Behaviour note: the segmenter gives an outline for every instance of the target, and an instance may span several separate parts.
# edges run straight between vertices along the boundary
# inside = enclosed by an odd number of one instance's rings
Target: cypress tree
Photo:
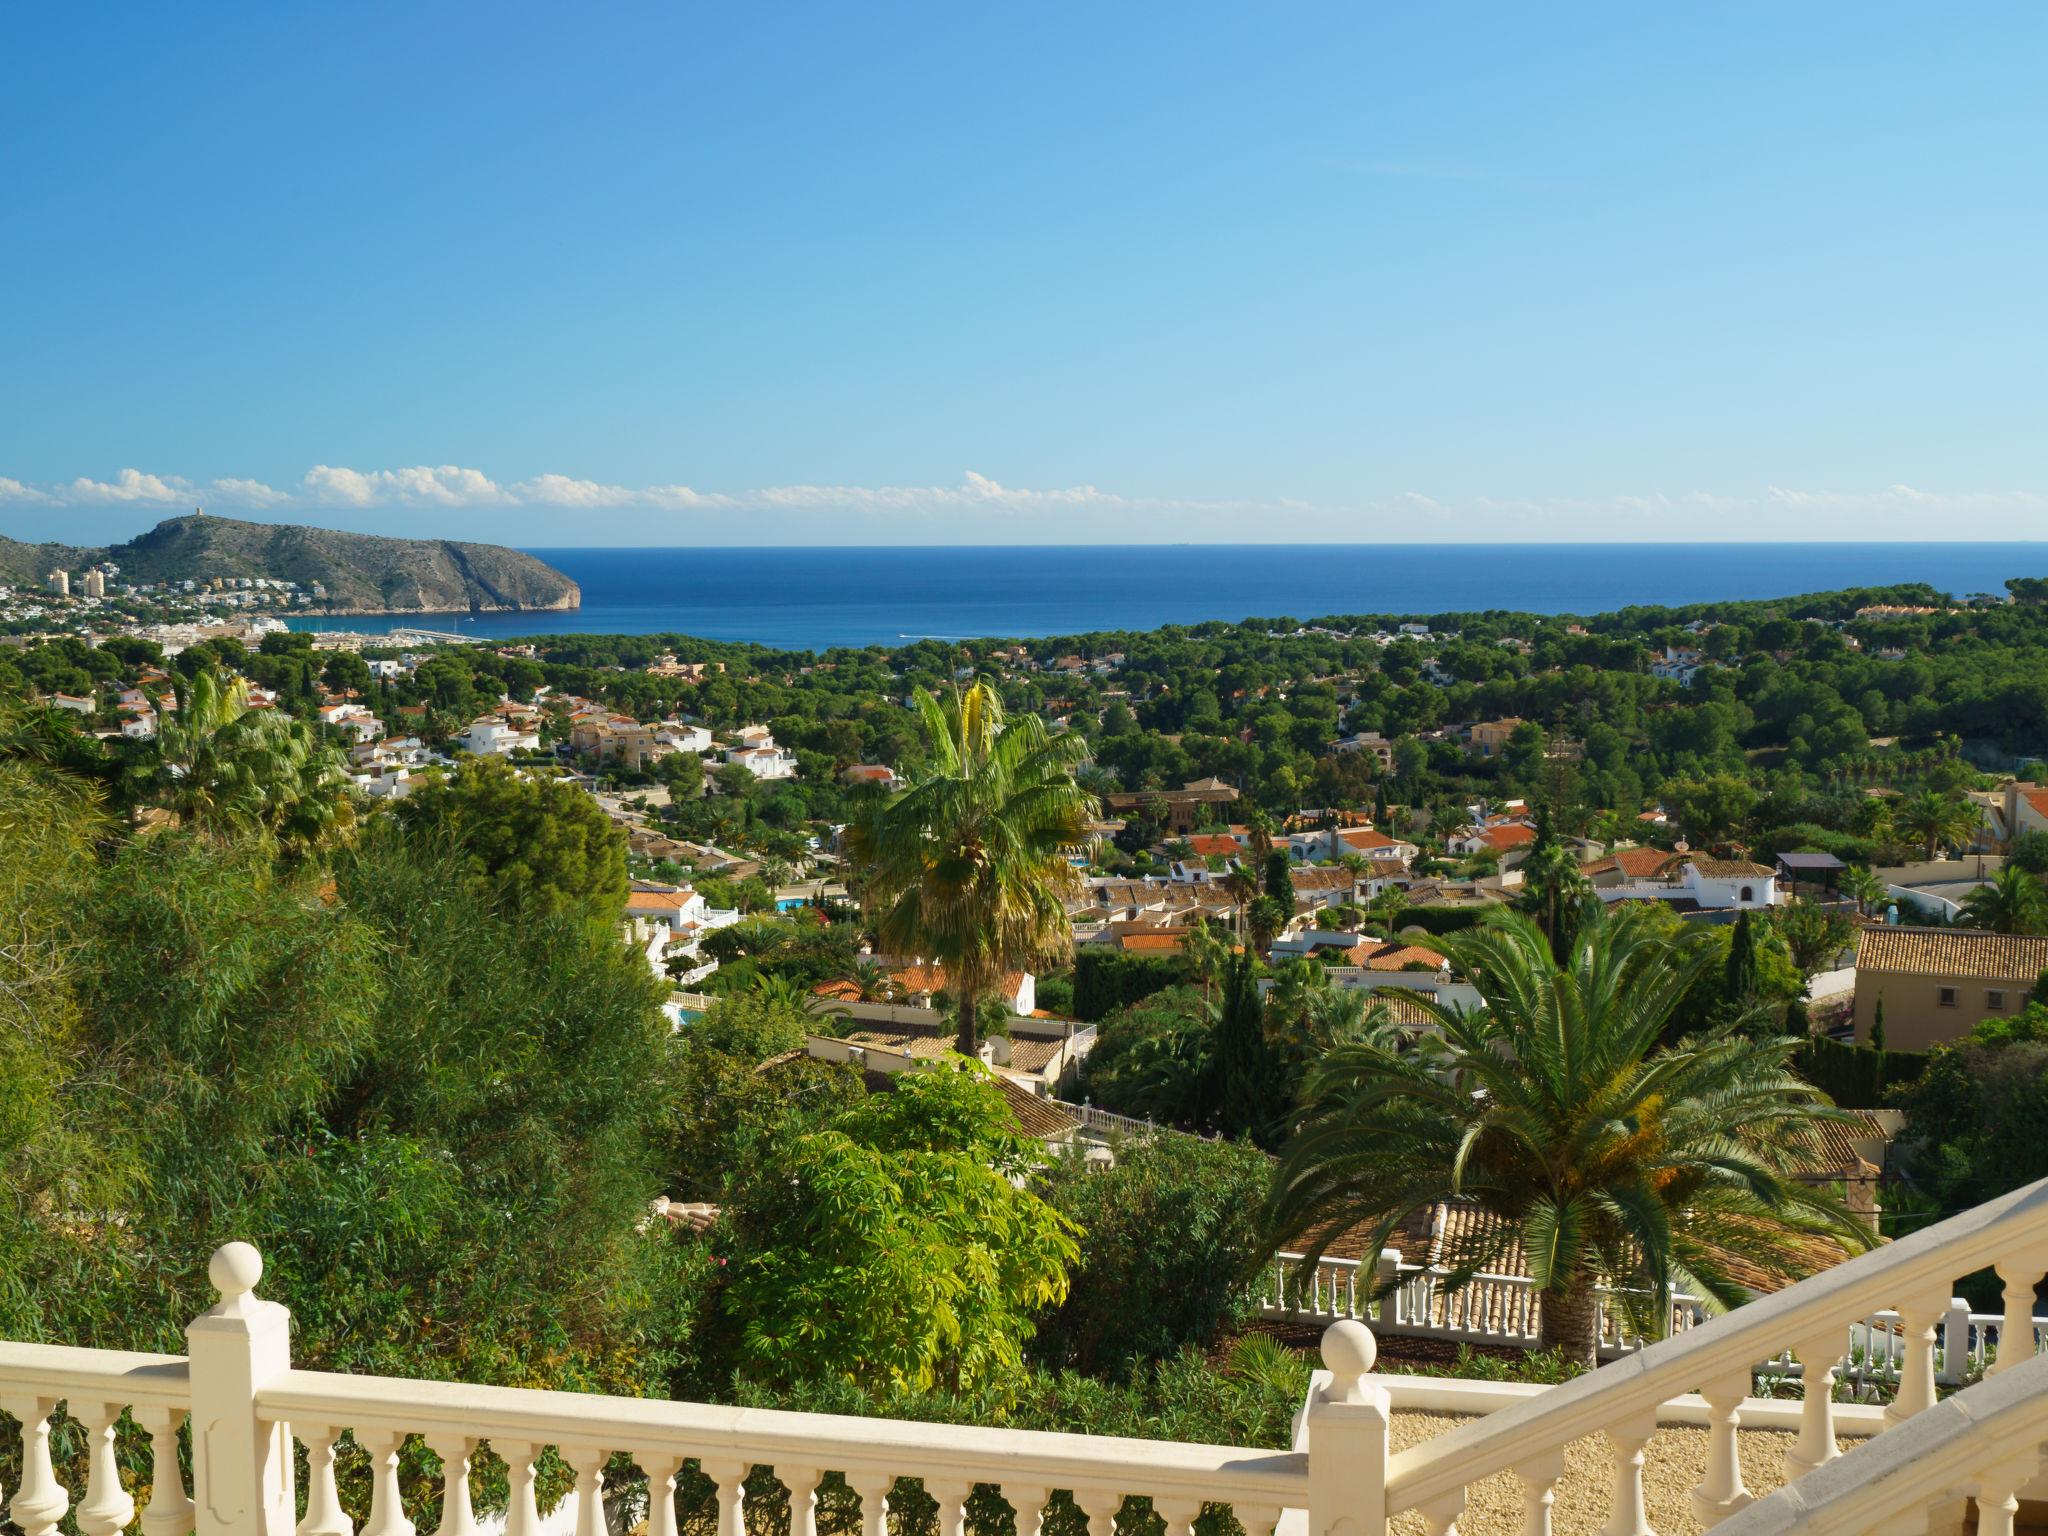
[[[1283,848],[1275,847],[1266,857],[1264,868],[1264,892],[1280,903],[1289,918],[1295,913],[1295,893],[1291,875],[1291,862],[1288,852]]]
[[[1751,924],[1750,913],[1745,910],[1739,914],[1734,928],[1724,972],[1724,1001],[1731,1010],[1740,1010],[1747,1007],[1753,999],[1757,988],[1759,969],[1757,939]]]

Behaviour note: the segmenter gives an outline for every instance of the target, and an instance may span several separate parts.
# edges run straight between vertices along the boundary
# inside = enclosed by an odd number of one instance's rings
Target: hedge
[[[1077,953],[1073,976],[1072,1010],[1075,1016],[1085,1022],[1095,1022],[1116,1009],[1133,1003],[1186,979],[1186,965],[1178,956],[1136,955],[1117,950],[1084,947]]]
[[[1801,1045],[1793,1058],[1794,1069],[1843,1108],[1880,1108],[1887,1088],[1917,1080],[1925,1070],[1929,1059],[1925,1053],[1884,1051],[1844,1043],[1816,1035]]]

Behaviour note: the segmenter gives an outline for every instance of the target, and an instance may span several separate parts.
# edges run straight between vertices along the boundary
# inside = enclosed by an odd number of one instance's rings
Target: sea
[[[1031,638],[1245,619],[1511,610],[1585,615],[1626,607],[1779,597],[1849,587],[1923,581],[1952,596],[2002,592],[2006,577],[2048,575],[2048,543],[1942,543],[1807,543],[755,548],[539,548],[528,551],[580,583],[583,606],[572,611],[295,618],[293,627],[380,633],[423,626],[485,640],[560,633],[669,633],[803,651],[931,639]]]

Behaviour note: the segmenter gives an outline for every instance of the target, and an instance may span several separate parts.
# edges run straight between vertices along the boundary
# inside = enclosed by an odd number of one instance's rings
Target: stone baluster
[[[607,1457],[603,1450],[586,1447],[574,1447],[566,1450],[566,1458],[575,1474],[577,1505],[574,1536],[607,1536],[603,1497],[604,1482],[603,1471]]]
[[[1074,1501],[1085,1515],[1090,1536],[1115,1536],[1116,1520],[1125,1498],[1121,1493],[1100,1488],[1076,1488],[1073,1492]]]
[[[646,1520],[646,1536],[677,1536],[675,1493],[677,1476],[682,1467],[682,1458],[670,1453],[648,1451],[635,1453],[634,1460],[646,1476],[648,1492],[648,1510]],[[792,1536],[799,1536],[795,1524],[796,1494],[792,1487]]]
[[[1515,1466],[1514,1471],[1523,1488],[1524,1498],[1523,1536],[1551,1536],[1556,1487],[1564,1472],[1564,1454],[1561,1448]]]
[[[1428,1536],[1458,1536],[1458,1518],[1463,1514],[1466,1501],[1465,1491],[1461,1488],[1418,1506]]]
[[[1041,1536],[1045,1507],[1050,1495],[1050,1489],[1039,1485],[1005,1484],[1002,1489],[1003,1496],[1012,1508],[1014,1536]]]
[[[937,1503],[936,1536],[965,1536],[965,1504],[974,1487],[972,1483],[954,1479],[937,1479],[926,1477],[924,1481],[925,1492]]]
[[[700,1459],[700,1470],[716,1484],[718,1512],[717,1536],[746,1536],[744,1518],[745,1478],[749,1470],[749,1463],[732,1459],[716,1460]]]
[[[1987,1375],[2001,1373],[2024,1363],[2036,1353],[2033,1317],[2036,1288],[2044,1272],[2048,1272],[2048,1254],[2036,1251],[2001,1260],[1996,1267],[2003,1284],[2003,1312],[1996,1355],[1987,1368]]]
[[[1280,1507],[1273,1506],[1241,1505],[1234,1507],[1233,1511],[1246,1536],[1272,1536],[1281,1515]],[[1025,1536],[1021,1529],[1017,1536]]]
[[[6,1510],[7,1517],[27,1536],[53,1536],[70,1507],[70,1495],[56,1477],[50,1451],[50,1422],[57,1400],[43,1397],[8,1398],[2,1405],[21,1425],[22,1461],[21,1480]]]
[[[361,1536],[415,1536],[415,1526],[405,1513],[398,1476],[400,1453],[405,1437],[401,1432],[388,1430],[358,1431],[355,1437],[370,1458],[373,1481],[371,1509]]]
[[[424,1436],[425,1444],[442,1463],[442,1503],[438,1530],[439,1536],[475,1536],[478,1529],[469,1481],[478,1440],[459,1434],[442,1432]]]
[[[318,1423],[298,1422],[293,1425],[294,1435],[306,1446],[308,1473],[306,1513],[296,1526],[297,1536],[354,1536],[354,1524],[340,1503],[335,1475],[336,1445],[340,1432],[336,1427]]]
[[[1894,1400],[1885,1412],[1885,1424],[1890,1428],[1932,1407],[1936,1400],[1934,1356],[1936,1335],[1949,1299],[1945,1285],[1941,1291],[1924,1293],[1904,1301],[1898,1307],[1905,1348]]]
[[[183,1409],[155,1406],[136,1409],[136,1419],[151,1435],[152,1455],[151,1495],[141,1519],[142,1536],[189,1536],[193,1530],[195,1514],[191,1499],[186,1492],[180,1461],[179,1430],[187,1415]]]
[[[1709,1409],[1709,1437],[1705,1475],[1690,1493],[1693,1511],[1703,1528],[1710,1528],[1753,1500],[1742,1478],[1738,1441],[1741,1406],[1749,1394],[1752,1379],[1746,1370],[1706,1385],[1702,1391]]]
[[[773,1469],[787,1491],[789,1508],[789,1536],[817,1536],[817,1493],[823,1474],[815,1468],[779,1464]]]
[[[2036,1461],[2029,1457],[1990,1469],[1978,1478],[1974,1493],[1977,1515],[1976,1536],[2014,1536],[2019,1499],[2018,1490],[2033,1481]]]
[[[1795,1443],[1785,1451],[1786,1480],[1793,1480],[1834,1459],[1840,1453],[1836,1440],[1832,1390],[1836,1367],[1841,1355],[1842,1333],[1832,1329],[1795,1346],[1802,1369],[1802,1406],[1800,1426]]]
[[[1648,1522],[1643,1481],[1645,1448],[1657,1429],[1654,1409],[1606,1430],[1613,1458],[1613,1482],[1609,1520],[1602,1528],[1601,1536],[1655,1536]]]
[[[116,1429],[124,1404],[80,1401],[72,1403],[71,1410],[87,1430],[89,1446],[89,1468],[86,1494],[75,1510],[76,1525],[83,1536],[117,1536],[135,1515],[135,1502],[121,1482],[115,1447]]]
[[[540,1536],[540,1522],[535,1489],[538,1446],[525,1442],[493,1440],[492,1447],[507,1465],[508,1485],[508,1501],[505,1536]]]
[[[888,1504],[894,1481],[890,1475],[865,1471],[856,1471],[847,1473],[847,1480],[858,1496],[861,1504],[862,1536],[888,1536]]]
[[[1198,1499],[1156,1497],[1153,1502],[1155,1511],[1163,1522],[1163,1536],[1192,1536],[1193,1523],[1200,1514],[1203,1502]]]

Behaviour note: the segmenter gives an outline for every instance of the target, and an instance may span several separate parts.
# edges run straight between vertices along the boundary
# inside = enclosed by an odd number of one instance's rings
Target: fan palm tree
[[[1257,875],[1241,864],[1235,864],[1221,883],[1235,904],[1235,923],[1240,936],[1245,932],[1245,917],[1250,904],[1262,894],[1263,886]]]
[[[1889,886],[1866,866],[1850,866],[1843,876],[1842,888],[1857,904],[1862,915],[1868,915],[1874,910],[1883,908],[1890,900]]]
[[[1181,955],[1202,987],[1205,1006],[1210,1002],[1215,981],[1229,959],[1233,946],[1212,930],[1205,919],[1198,919],[1182,941]]]
[[[2037,878],[2018,866],[2008,862],[1991,881],[1970,891],[1962,903],[1971,926],[2003,934],[2036,934],[2048,932],[2048,895]]]
[[[215,835],[260,829],[269,831],[292,851],[308,851],[344,829],[351,818],[347,775],[338,753],[319,743],[309,724],[272,710],[251,708],[246,679],[225,680],[211,669],[200,671],[178,689],[176,710],[162,716],[153,759],[137,767],[134,784],[141,797],[175,812],[183,822]]]
[[[1457,1284],[1520,1246],[1542,1300],[1542,1341],[1571,1360],[1594,1363],[1602,1281],[1611,1283],[1641,1326],[1660,1333],[1680,1287],[1730,1306],[1747,1297],[1731,1259],[1791,1277],[1802,1269],[1803,1243],[1823,1236],[1854,1252],[1871,1240],[1838,1200],[1792,1177],[1824,1120],[1845,1118],[1787,1068],[1795,1041],[1754,1037],[1740,1018],[1664,1047],[1659,1038],[1687,992],[1714,962],[1712,948],[1663,938],[1637,919],[1588,916],[1560,962],[1537,926],[1522,914],[1500,913],[1484,927],[1444,939],[1442,946],[1482,993],[1483,1006],[1471,1013],[1420,999],[1442,1038],[1431,1053],[1390,1051],[1377,1042],[1338,1046],[1311,1074],[1294,1134],[1276,1171],[1268,1217],[1276,1243],[1311,1235],[1311,1263],[1333,1235],[1364,1225],[1373,1252],[1405,1221],[1439,1201],[1468,1201],[1489,1217],[1446,1261]]]
[[[1922,842],[1924,858],[1933,861],[1940,846],[1960,847],[1982,823],[1981,813],[1970,802],[1958,795],[1926,790],[1900,802],[1894,809],[1892,821],[1898,833]]]
[[[1051,734],[1036,715],[1008,719],[994,682],[982,678],[943,704],[921,688],[913,695],[930,747],[930,763],[910,788],[860,819],[847,833],[848,857],[866,876],[864,898],[879,944],[900,953],[930,958],[947,972],[949,990],[960,999],[957,1046],[964,1055],[976,1053],[976,1000],[995,988],[1006,972],[1063,955],[1072,938],[1066,904],[1083,886],[1072,859],[1088,849],[1096,802],[1074,779],[1089,747],[1080,733]]]

